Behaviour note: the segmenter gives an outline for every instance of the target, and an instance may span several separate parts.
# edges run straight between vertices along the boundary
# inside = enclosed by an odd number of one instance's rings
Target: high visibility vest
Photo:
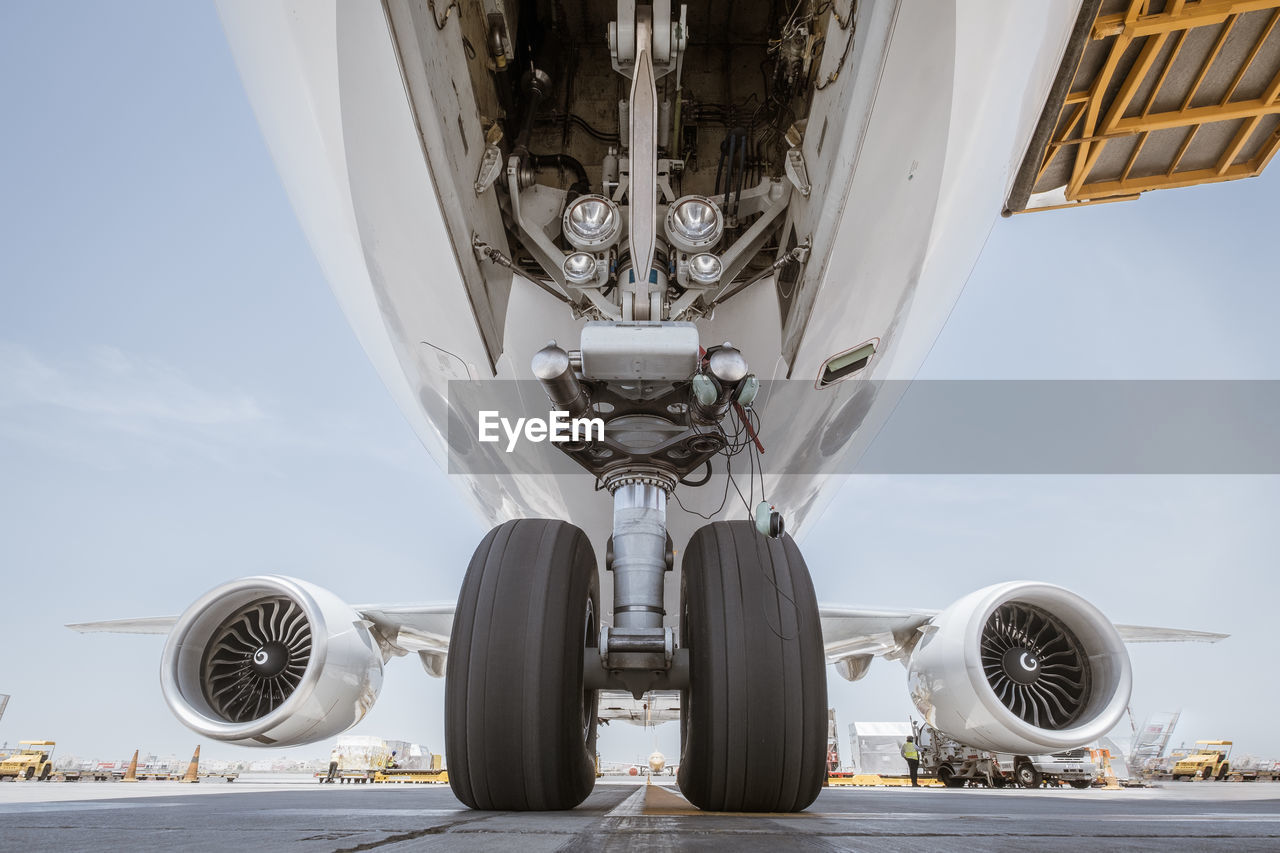
[[[918,759],[919,755],[918,749],[914,743],[905,743],[903,749],[903,754],[906,759]]]

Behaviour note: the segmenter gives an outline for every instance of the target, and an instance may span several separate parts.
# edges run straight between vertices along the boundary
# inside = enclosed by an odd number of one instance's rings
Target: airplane
[[[417,654],[428,674],[445,679],[449,784],[468,808],[513,810],[573,809],[591,792],[597,725],[609,719],[681,722],[679,786],[690,803],[707,810],[790,812],[811,805],[826,775],[826,667],[857,681],[876,656],[904,663],[911,697],[927,722],[963,742],[995,751],[1043,753],[1094,742],[1120,720],[1132,688],[1126,642],[1219,641],[1225,634],[1115,624],[1081,596],[1050,584],[1019,580],[979,589],[940,611],[821,606],[795,535],[818,517],[895,407],[945,322],[997,216],[1134,199],[1146,191],[1258,175],[1280,143],[1272,36],[1280,3],[1251,0],[971,0],[953,5],[922,0],[720,0],[691,5],[493,0],[362,3],[223,0],[218,10],[252,104],[299,220],[360,343],[428,451],[491,529],[477,548],[455,603],[351,605],[306,580],[272,574],[220,584],[177,616],[81,623],[74,629],[167,634],[160,677],[166,702],[184,724],[205,737],[252,747],[322,741],[356,724],[376,699],[389,658]],[[558,431],[569,419],[589,426],[583,436]]]

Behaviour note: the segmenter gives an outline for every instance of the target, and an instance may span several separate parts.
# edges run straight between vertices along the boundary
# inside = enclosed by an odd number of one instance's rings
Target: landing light
[[[723,231],[723,217],[718,207],[707,197],[690,195],[677,200],[668,211],[665,223],[667,235],[672,244],[682,251],[693,253],[709,248],[719,241]]]
[[[591,282],[596,276],[596,260],[594,256],[586,252],[575,252],[567,257],[563,264],[563,270],[567,281],[572,284],[579,285]]]
[[[579,250],[591,251],[608,248],[620,237],[622,223],[619,209],[614,202],[602,195],[591,194],[578,197],[567,206],[563,218],[562,226],[564,234],[569,243]]]
[[[689,276],[696,284],[711,285],[716,283],[720,280],[722,273],[722,263],[718,257],[711,254],[704,253],[692,256],[689,261]]]

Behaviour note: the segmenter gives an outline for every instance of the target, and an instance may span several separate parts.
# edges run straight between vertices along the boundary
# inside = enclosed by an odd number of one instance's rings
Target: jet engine
[[[1130,697],[1132,678],[1129,656],[1114,625],[1095,606],[1061,587],[1042,583],[1012,582],[987,587],[958,600],[927,623],[907,662],[912,699],[928,723],[964,743],[1000,752],[1042,754],[1094,743],[1119,722]]]
[[[255,576],[232,581],[208,592],[185,611],[170,632],[162,657],[161,682],[165,700],[182,723],[204,737],[245,746],[288,746],[319,741],[337,734],[357,723],[373,705],[381,688],[383,659],[377,643],[360,614],[329,591],[294,578],[279,576]]]

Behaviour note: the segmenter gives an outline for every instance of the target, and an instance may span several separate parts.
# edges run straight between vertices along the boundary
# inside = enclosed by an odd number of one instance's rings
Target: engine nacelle
[[[1131,696],[1132,676],[1128,653],[1115,627],[1098,609],[1074,593],[1052,584],[1012,582],[991,586],[965,596],[929,621],[908,662],[911,697],[927,723],[966,744],[1000,752],[1044,754],[1094,743],[1119,722]]]
[[[181,615],[169,635],[162,657],[161,682],[165,700],[182,723],[204,737],[245,746],[288,746],[324,740],[353,726],[372,706],[381,688],[383,660],[378,645],[359,613],[323,588],[285,576],[254,576],[233,581],[207,592]]]

